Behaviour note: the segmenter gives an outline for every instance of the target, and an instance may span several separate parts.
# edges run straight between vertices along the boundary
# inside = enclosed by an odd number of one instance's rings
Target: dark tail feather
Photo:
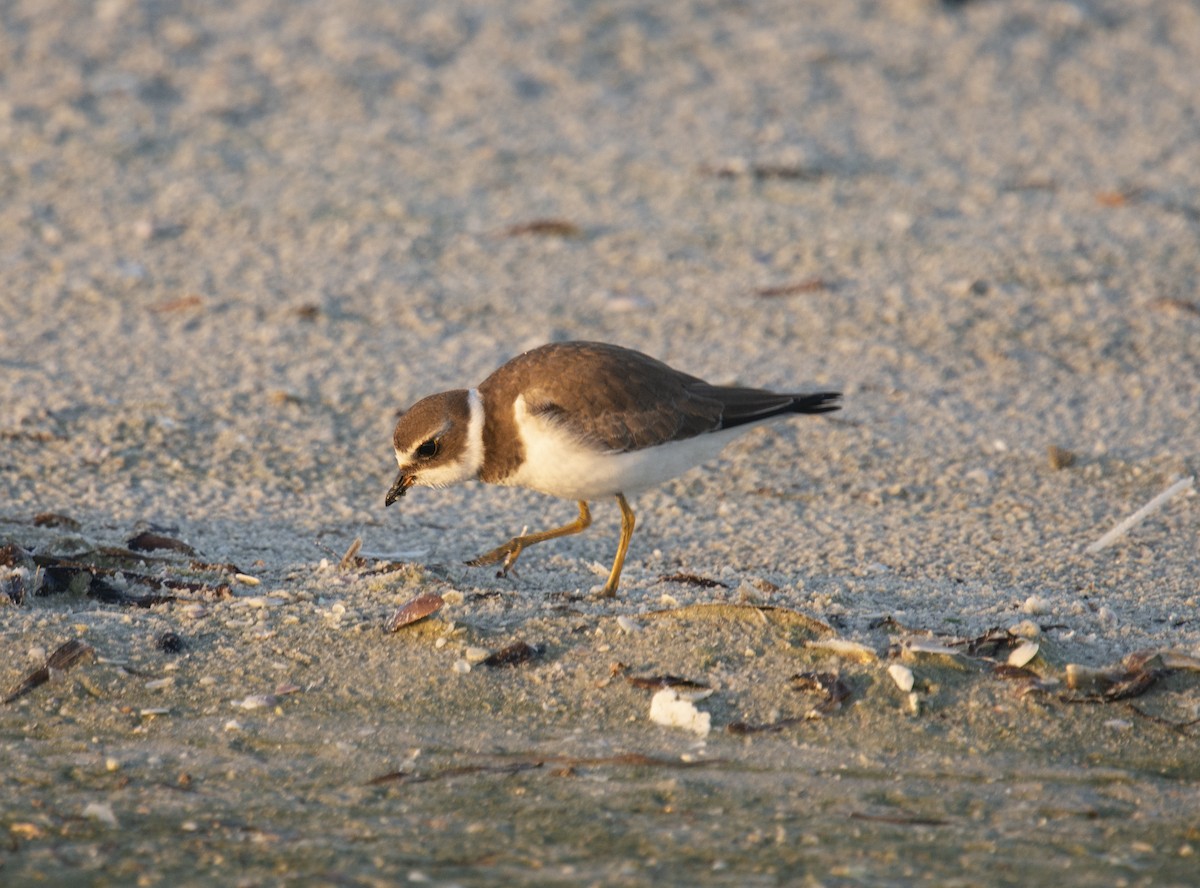
[[[821,414],[841,409],[841,392],[824,392],[811,394],[781,395],[753,390],[725,390],[726,402],[720,428],[727,429],[746,424],[755,423],[780,415],[791,414]]]
[[[838,392],[822,392],[808,395],[800,395],[793,397],[791,406],[782,412],[789,412],[805,414],[818,414],[830,412],[841,409],[841,400],[842,394]]]

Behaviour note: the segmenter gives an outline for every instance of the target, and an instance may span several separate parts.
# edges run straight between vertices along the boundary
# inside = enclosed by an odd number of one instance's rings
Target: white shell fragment
[[[246,697],[232,704],[237,708],[248,710],[274,707],[277,702],[275,695],[249,695]]]
[[[910,638],[903,641],[903,650],[909,653],[938,656],[958,657],[962,654],[959,649],[926,638]]]
[[[901,691],[908,693],[912,691],[915,683],[914,674],[910,668],[900,663],[894,663],[888,666],[888,673],[894,682]]]
[[[1033,660],[1038,654],[1040,647],[1039,643],[1035,641],[1026,641],[1021,644],[1011,651],[1007,659],[1007,665],[1020,668],[1025,666]]]
[[[921,709],[921,703],[919,695],[915,692],[910,692],[907,696],[906,702],[909,713],[914,716],[919,716]]]
[[[675,690],[667,688],[657,692],[651,700],[650,719],[657,724],[668,727],[676,727],[691,731],[700,736],[707,736],[711,729],[711,714],[698,710],[694,703],[684,697]]]

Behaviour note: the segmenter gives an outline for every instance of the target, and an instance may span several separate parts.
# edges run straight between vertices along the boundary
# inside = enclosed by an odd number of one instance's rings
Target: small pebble
[[[490,655],[490,651],[481,647],[473,646],[466,648],[463,654],[465,660],[469,663],[480,663]]]
[[[907,706],[911,715],[915,716],[919,716],[921,711],[921,703],[919,695],[915,692],[909,692],[907,699]]]
[[[88,803],[84,808],[82,813],[83,817],[97,821],[111,827],[116,827],[118,823],[111,805],[105,803],[92,801]]]
[[[249,695],[240,701],[236,701],[232,704],[238,708],[249,710],[274,707],[277,701],[274,695]]]
[[[1077,461],[1077,455],[1071,451],[1051,444],[1047,449],[1048,460],[1051,468],[1056,471],[1071,467]]]
[[[464,659],[460,659],[455,661],[452,668],[455,673],[462,674],[470,673],[472,667],[470,662]]]
[[[1051,609],[1051,603],[1046,599],[1037,595],[1031,595],[1026,599],[1021,608],[1023,612],[1032,615],[1042,615],[1050,613]]]
[[[1011,636],[1032,640],[1038,639],[1042,634],[1040,626],[1031,620],[1023,620],[1008,628],[1008,631]]]

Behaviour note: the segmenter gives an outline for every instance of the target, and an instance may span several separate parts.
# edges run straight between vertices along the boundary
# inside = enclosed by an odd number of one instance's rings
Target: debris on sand
[[[72,639],[53,651],[42,666],[28,674],[4,699],[5,704],[13,702],[49,681],[55,671],[63,672],[67,671],[86,657],[94,654],[94,648],[78,639]]]
[[[1194,484],[1194,476],[1178,480],[1133,513],[1124,519],[1109,531],[1084,549],[1087,554],[1094,554],[1113,544],[1139,523],[1159,509],[1173,497],[1192,488]]]
[[[425,593],[414,598],[405,603],[390,619],[387,626],[388,631],[395,632],[404,627],[424,619],[437,612],[445,605],[443,597],[435,593]]]

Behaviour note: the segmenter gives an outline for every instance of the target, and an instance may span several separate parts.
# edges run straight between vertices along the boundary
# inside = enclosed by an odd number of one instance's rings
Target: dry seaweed
[[[748,163],[739,159],[718,164],[705,165],[700,168],[704,174],[725,179],[748,177],[760,182],[770,180],[795,181],[815,181],[827,175],[827,171],[819,167],[810,167],[794,164],[772,163]]]
[[[658,577],[658,582],[668,582],[685,584],[705,588],[728,588],[727,584],[717,580],[689,573],[681,572],[670,575],[662,575]]]
[[[503,230],[504,237],[537,236],[544,237],[577,238],[582,237],[584,233],[581,227],[568,220],[557,218],[542,218],[512,225]]]
[[[757,288],[754,293],[761,298],[776,298],[822,291],[830,289],[829,283],[824,279],[817,277],[791,283]]]
[[[72,530],[78,530],[81,526],[79,522],[69,516],[60,513],[48,512],[43,512],[34,516],[32,520],[32,524],[37,527],[60,527]]]
[[[492,654],[481,661],[482,665],[490,667],[514,667],[539,658],[544,652],[545,648],[542,644],[531,645],[523,641],[517,641]]]
[[[808,716],[801,717],[791,717],[768,723],[749,723],[740,721],[729,723],[726,727],[727,732],[736,735],[750,735],[760,733],[775,733],[811,720]]]
[[[1170,674],[1173,670],[1162,667],[1160,658],[1154,657],[1134,666],[1107,670],[1086,670],[1086,676],[1081,678],[1079,669],[1068,667],[1067,680],[1072,693],[1063,694],[1060,698],[1065,703],[1110,703],[1142,696],[1162,678]]]
[[[72,639],[55,649],[47,658],[44,664],[27,675],[4,699],[5,704],[13,702],[49,681],[55,671],[65,672],[85,658],[94,654],[94,648],[78,639]]]
[[[863,812],[851,812],[848,816],[852,819],[880,823],[911,826],[943,826],[948,825],[949,821],[943,819],[913,815],[872,814]]]
[[[32,563],[30,553],[14,543],[10,543],[0,547],[0,567],[23,567],[28,566]]]
[[[842,702],[852,696],[854,690],[849,683],[836,672],[804,672],[795,674],[789,680],[794,690],[805,693],[820,693],[825,695],[825,699],[815,707],[815,711],[823,714],[839,707]]]
[[[143,531],[130,538],[126,543],[129,549],[138,552],[165,550],[174,551],[190,556],[194,556],[198,554],[194,548],[180,540],[161,534],[150,531]]]
[[[691,690],[708,690],[710,686],[704,683],[668,674],[663,675],[645,676],[626,676],[627,682],[635,688],[653,690],[668,688]]]
[[[143,608],[147,608],[176,600],[176,596],[161,594],[133,595],[123,590],[101,578],[92,576],[87,591],[88,596],[94,598],[103,603]]]
[[[174,596],[131,596],[101,579],[119,574],[128,582],[160,589],[194,592],[213,598],[228,598],[232,593],[227,584],[214,585],[198,582],[151,575],[50,555],[36,555],[33,560],[45,570],[44,594],[59,594],[64,593],[87,594],[107,603],[131,604],[137,606],[148,606],[165,601],[174,600]]]
[[[359,556],[363,543],[361,537],[356,537],[339,561],[338,566],[340,570],[357,570],[362,568],[366,564],[365,560]]]
[[[795,674],[789,680],[793,689],[800,692],[821,694],[823,699],[801,716],[789,717],[766,723],[732,722],[726,726],[726,732],[737,735],[748,735],[760,733],[774,733],[821,718],[838,707],[853,694],[853,690],[849,683],[836,673],[828,672],[805,672]]]
[[[371,786],[385,785],[395,783],[415,784],[475,774],[494,774],[509,775],[543,767],[543,761],[522,761],[497,765],[471,765],[451,767],[427,774],[416,774],[404,771],[395,771],[376,776],[367,781],[366,785]]]
[[[1002,652],[1015,646],[1022,639],[1017,639],[1006,630],[998,627],[991,627],[982,634],[969,639],[948,641],[948,646],[961,646],[966,654],[971,657],[990,658],[996,657]]]

